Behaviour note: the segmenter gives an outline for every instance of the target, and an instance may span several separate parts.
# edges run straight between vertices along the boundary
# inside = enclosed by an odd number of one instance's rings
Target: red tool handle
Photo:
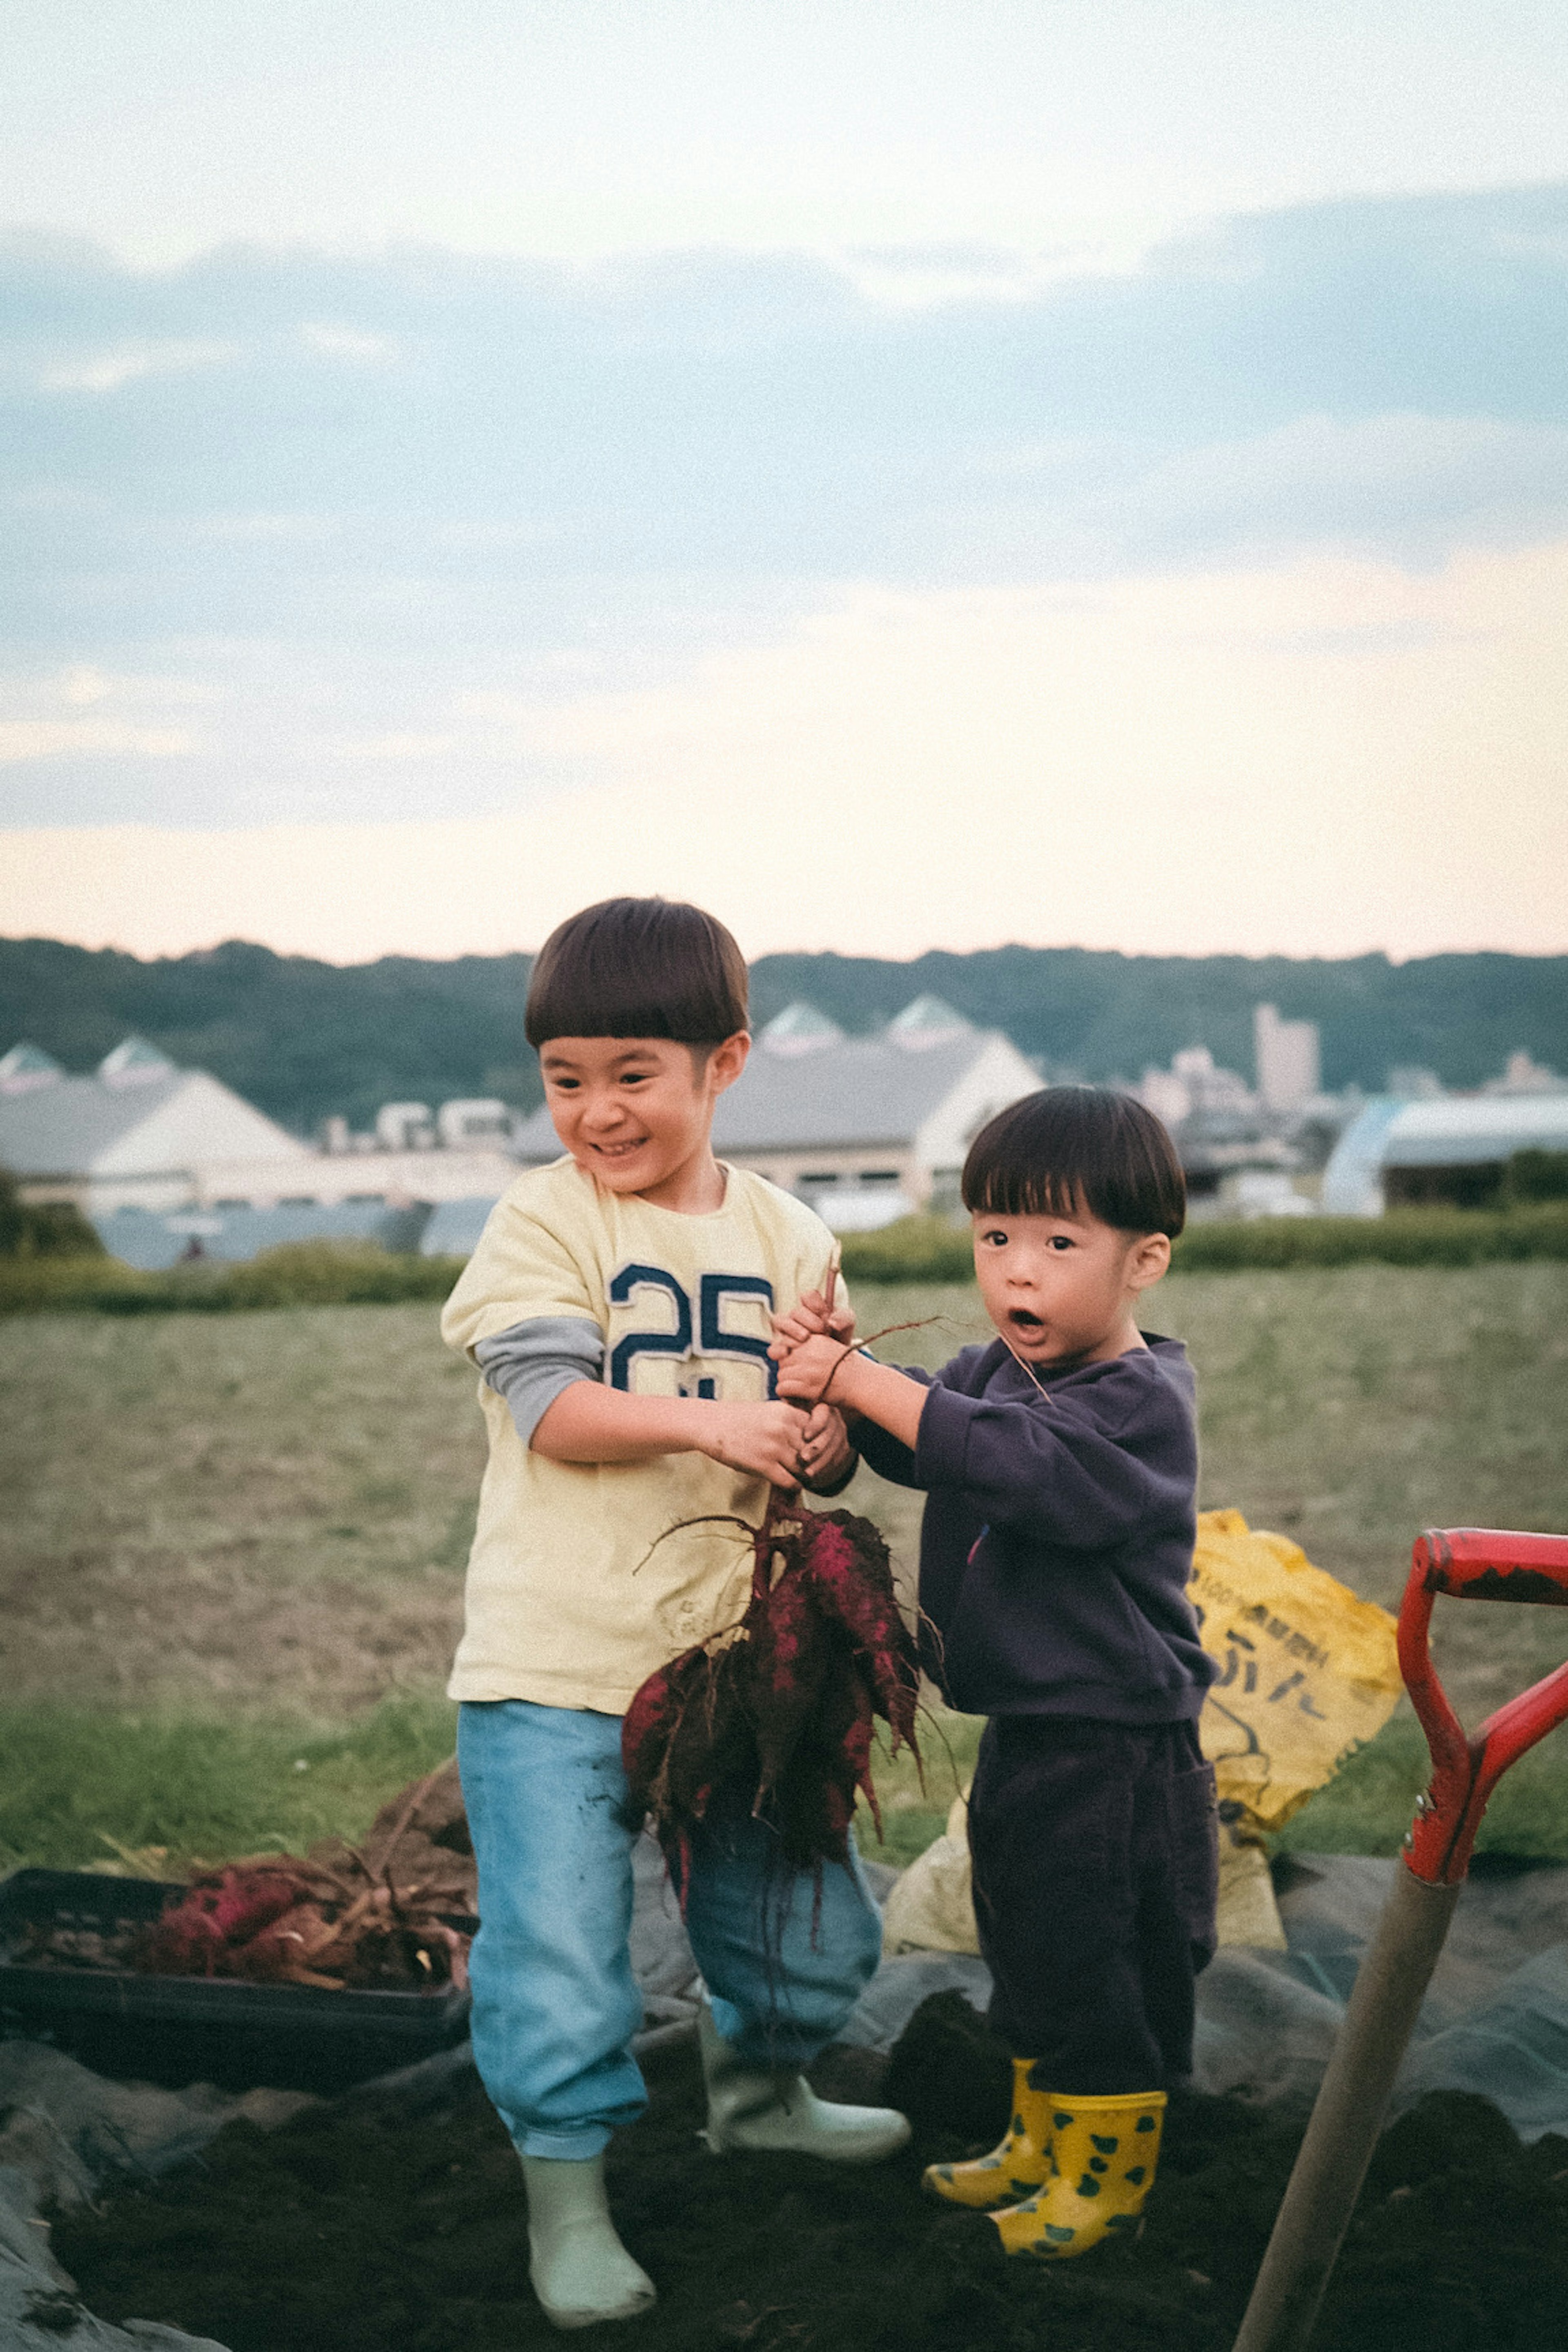
[[[1433,1885],[1463,1881],[1484,1810],[1499,1780],[1516,1759],[1568,1717],[1568,1663],[1504,1706],[1468,1738],[1444,1691],[1430,1656],[1428,1634],[1434,1600],[1440,1593],[1460,1598],[1531,1601],[1568,1607],[1568,1537],[1468,1528],[1428,1531],[1416,1540],[1397,1627],[1400,1669],[1429,1744],[1434,1772],[1405,1841],[1405,1860],[1415,1876]]]

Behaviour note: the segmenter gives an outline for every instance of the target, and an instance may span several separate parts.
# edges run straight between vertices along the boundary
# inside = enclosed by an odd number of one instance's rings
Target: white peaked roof
[[[816,1051],[841,1041],[845,1034],[837,1024],[805,1002],[796,1000],[764,1026],[755,1042],[762,1050],[780,1056]]]
[[[1026,1089],[1034,1080],[1021,1056],[997,1034],[979,1031],[937,997],[919,996],[878,1034],[850,1038],[813,1007],[798,1003],[768,1025],[739,1081],[718,1102],[713,1130],[714,1146],[721,1152],[909,1146],[947,1104],[982,1060],[1002,1054],[1018,1064],[1019,1081]],[[785,1023],[790,1040],[810,1039],[807,1050],[793,1043],[781,1053],[773,1044],[774,1033]]]
[[[150,1083],[176,1073],[176,1065],[141,1036],[131,1034],[104,1056],[98,1066],[97,1076],[106,1084],[121,1087]]]
[[[65,1075],[61,1066],[49,1055],[28,1041],[20,1041],[0,1058],[0,1094],[23,1093],[52,1083]]]
[[[0,1163],[23,1179],[72,1179],[108,1172],[141,1174],[186,1169],[197,1161],[308,1157],[308,1147],[218,1081],[204,1072],[180,1070],[142,1040],[128,1039],[101,1063],[93,1077],[57,1075],[45,1083],[8,1088],[0,1084]]]
[[[863,1144],[908,1144],[959,1084],[987,1044],[983,1033],[967,1030],[915,1053],[891,1041],[889,1033],[870,1037],[843,1037],[807,1055],[781,1058],[766,1053],[753,1055],[737,1083],[719,1099],[713,1126],[713,1145],[720,1153],[798,1148],[841,1148]]]
[[[887,1034],[890,1041],[909,1050],[922,1051],[935,1044],[973,1033],[972,1024],[943,1000],[931,993],[922,993],[903,1009],[889,1024]]]
[[[176,1072],[164,1079],[117,1091],[95,1077],[66,1076],[43,1088],[0,1097],[0,1162],[23,1178],[86,1174],[179,1092],[183,1082]]]

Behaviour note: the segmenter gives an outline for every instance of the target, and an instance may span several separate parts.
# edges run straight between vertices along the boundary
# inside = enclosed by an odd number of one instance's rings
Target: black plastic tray
[[[330,2094],[424,2058],[465,2038],[469,1996],[450,1987],[429,1992],[320,1988],[40,1966],[17,1959],[24,1928],[38,1923],[102,1930],[154,1920],[183,1884],[27,1868],[0,1882],[0,2031],[50,2042],[100,2074],[178,2086],[200,2079],[235,2089],[264,2085]],[[471,1932],[477,1922],[453,1915],[452,1924]]]

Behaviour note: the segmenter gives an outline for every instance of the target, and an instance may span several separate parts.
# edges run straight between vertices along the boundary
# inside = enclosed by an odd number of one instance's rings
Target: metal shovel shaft
[[[1233,2352],[1304,2352],[1363,2183],[1405,2051],[1461,1892],[1460,1885],[1429,1885],[1401,1864],[1373,1941],[1357,1974],[1344,2019]]]

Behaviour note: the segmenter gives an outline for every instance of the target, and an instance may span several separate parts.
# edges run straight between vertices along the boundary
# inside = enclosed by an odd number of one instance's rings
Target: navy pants
[[[1137,1727],[1080,1717],[993,1717],[982,1738],[968,1820],[980,1948],[994,1982],[989,2022],[1016,2055],[1038,2062],[1037,2086],[1068,2095],[1163,2090],[1191,2074],[1195,1978],[1214,1952],[1218,1845],[1214,1780],[1190,1721]]]

